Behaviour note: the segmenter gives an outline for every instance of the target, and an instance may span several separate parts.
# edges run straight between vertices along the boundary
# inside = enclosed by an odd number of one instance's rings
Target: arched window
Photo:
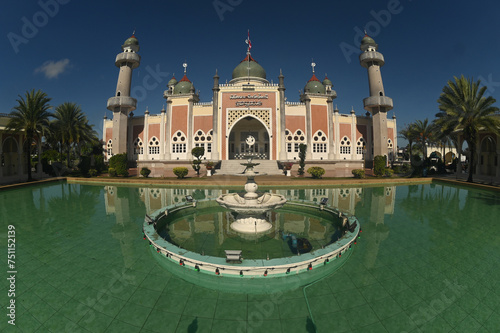
[[[158,154],[160,153],[159,140],[154,136],[150,139],[148,148],[149,150],[149,154],[154,154],[152,155]]]
[[[340,144],[340,154],[346,155],[351,154],[351,145],[350,141],[347,136],[344,136],[341,141]]]
[[[208,134],[205,134],[201,129],[197,131],[196,132],[193,138],[195,147],[201,147],[205,148],[205,153],[211,153],[212,151],[212,144],[213,130],[210,130]]]
[[[142,140],[138,137],[134,142],[134,154],[138,155],[142,155],[144,149]]]
[[[325,134],[321,131],[317,131],[313,137],[313,153],[326,153],[327,151],[327,138]]]
[[[391,139],[388,139],[387,142],[388,146],[386,147],[390,148],[393,148],[393,143]]]
[[[108,140],[107,145],[107,154],[108,156],[112,156],[113,155],[112,152],[112,140],[110,140],[112,139]]]
[[[180,131],[178,131],[173,135],[172,140],[172,153],[186,153],[186,138],[185,134]]]
[[[305,141],[305,135],[303,131],[299,129],[294,132],[296,133],[292,134],[287,128],[285,131],[285,139],[287,148],[287,152],[292,153],[290,152],[298,153],[299,151],[299,147],[300,143],[304,143]]]
[[[356,154],[361,155],[364,153],[365,142],[363,138],[364,137],[360,137],[357,142],[356,145]]]

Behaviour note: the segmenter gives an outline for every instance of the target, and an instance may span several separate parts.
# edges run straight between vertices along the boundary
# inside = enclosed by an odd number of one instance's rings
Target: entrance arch
[[[492,136],[488,136],[483,139],[481,145],[480,156],[480,160],[481,174],[487,176],[495,176],[496,170],[495,159],[496,161],[496,144]]]
[[[235,122],[229,131],[229,135],[227,139],[227,153],[228,159],[240,159],[244,158],[244,155],[250,155],[254,156],[254,159],[270,159],[271,145],[269,133],[265,125],[261,121],[261,120],[253,116],[248,115]],[[255,138],[255,145],[249,146],[246,142],[246,138],[250,135]]]

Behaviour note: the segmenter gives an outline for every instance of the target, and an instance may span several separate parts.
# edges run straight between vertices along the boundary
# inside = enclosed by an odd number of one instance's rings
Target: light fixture
[[[329,263],[329,259],[327,257],[324,262],[325,265]]]
[[[290,272],[290,268],[288,268],[286,272],[286,274],[289,274]]]
[[[200,270],[199,266],[197,265],[195,265],[194,269],[199,272]]]
[[[244,271],[240,270],[240,277],[243,277],[243,272]]]
[[[185,198],[187,202],[193,202],[193,198],[192,195],[186,195]]]
[[[265,278],[268,274],[268,270],[267,269],[264,273]]]
[[[220,272],[218,268],[216,268],[215,273],[216,275],[220,275]]]
[[[309,263],[308,268],[308,270],[312,270],[312,263]]]

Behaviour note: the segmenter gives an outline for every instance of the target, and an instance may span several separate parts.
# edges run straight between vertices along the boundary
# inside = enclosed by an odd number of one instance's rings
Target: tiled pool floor
[[[145,208],[136,188],[120,188],[113,198],[107,197],[102,187],[60,183],[0,192],[0,225],[4,236],[10,223],[16,226],[16,326],[9,325],[4,314],[0,324],[1,332],[314,332],[314,324],[318,332],[500,332],[500,198],[498,194],[438,185],[421,185],[393,187],[391,191],[396,191],[391,204],[386,191],[365,187],[354,209],[363,227],[362,238],[343,267],[330,276],[310,286],[273,294],[237,294],[211,290],[184,281],[161,267],[142,238],[140,230]],[[5,276],[1,281],[1,307],[6,313],[8,284]],[[0,259],[6,277],[7,260],[5,254]],[[6,237],[2,236],[0,244],[6,250]]]

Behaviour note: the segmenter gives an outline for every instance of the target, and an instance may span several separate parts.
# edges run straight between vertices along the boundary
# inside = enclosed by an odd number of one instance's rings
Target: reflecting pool
[[[271,190],[294,200],[318,201],[327,196],[330,205],[356,216],[363,227],[362,237],[350,253],[350,257],[332,273],[322,276],[307,286],[274,289],[262,287],[262,293],[233,293],[183,279],[183,267],[168,268],[143,239],[141,229],[145,214],[181,201],[189,194],[198,199],[217,198],[223,190],[142,187],[95,186],[59,183],[0,191],[0,245],[5,253],[0,258],[3,269],[1,306],[4,311],[0,325],[2,332],[242,332],[315,332],[350,332],[498,332],[500,318],[500,193],[436,184],[404,186]],[[187,241],[194,239],[216,242],[227,238],[206,223],[207,216],[198,216],[179,225],[178,235]],[[311,223],[308,218],[280,218],[283,227],[297,234],[306,233],[320,239],[328,232],[321,223]],[[12,286],[7,279],[7,233],[9,224],[15,226],[15,297],[7,296]],[[8,324],[7,308],[11,299],[15,300],[15,326]],[[224,285],[224,276],[216,282]]]

